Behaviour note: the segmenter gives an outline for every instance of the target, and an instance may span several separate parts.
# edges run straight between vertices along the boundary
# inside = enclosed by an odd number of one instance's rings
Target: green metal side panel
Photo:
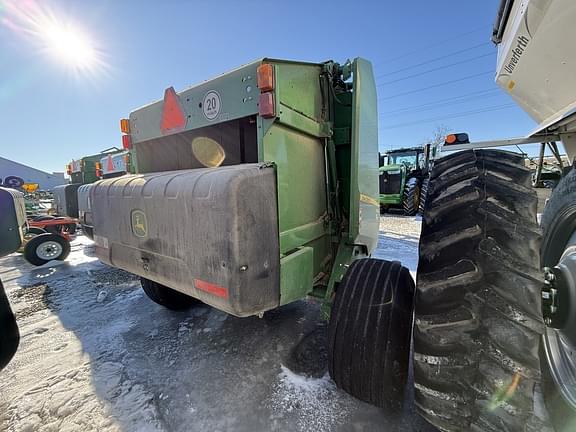
[[[276,93],[279,99],[280,105],[280,110],[279,114],[280,118],[285,114],[286,108],[293,110],[305,117],[314,120],[317,122],[322,122],[322,101],[319,76],[322,71],[322,67],[318,65],[295,64],[280,62],[275,62],[276,76],[277,81],[276,88]]]
[[[373,251],[377,244],[379,225],[379,186],[378,179],[379,175],[377,93],[371,63],[358,57],[353,63],[352,71],[354,80],[352,108],[352,138],[350,204],[349,239],[355,244],[366,245],[369,253]]]
[[[280,304],[283,305],[305,297],[310,292],[313,282],[313,276],[314,249],[310,247],[302,247],[295,252],[280,260],[280,279],[281,293]]]
[[[324,152],[321,140],[304,134],[275,122],[268,131],[263,140],[264,161],[275,161],[277,169],[278,204],[280,240],[280,252],[284,254],[295,248],[324,234],[323,226],[326,210]]]

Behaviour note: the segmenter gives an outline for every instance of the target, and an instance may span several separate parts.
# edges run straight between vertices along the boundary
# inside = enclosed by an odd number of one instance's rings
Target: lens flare
[[[58,14],[33,0],[0,0],[0,25],[11,31],[16,36],[26,40],[41,53],[46,55],[58,64],[77,75],[90,75],[95,76],[107,70],[107,65],[103,59],[103,54],[89,34],[69,17],[63,14]]]
[[[70,26],[56,23],[47,23],[40,31],[39,35],[47,51],[56,58],[65,64],[76,69],[88,69],[93,67],[98,63],[97,54],[94,48],[88,39],[80,32],[76,29]]]

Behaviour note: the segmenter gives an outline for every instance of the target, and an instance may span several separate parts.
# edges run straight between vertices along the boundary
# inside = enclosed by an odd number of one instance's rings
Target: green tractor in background
[[[423,211],[428,187],[428,178],[431,165],[431,145],[427,144],[423,146],[407,148],[394,149],[381,156],[379,172],[380,206],[382,212],[391,208],[401,208],[406,216],[412,216]]]

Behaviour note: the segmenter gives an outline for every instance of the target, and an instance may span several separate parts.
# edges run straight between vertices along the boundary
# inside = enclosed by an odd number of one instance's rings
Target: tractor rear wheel
[[[141,285],[144,291],[152,301],[171,310],[184,310],[197,303],[201,303],[199,300],[151,280],[145,278],[141,278]]]
[[[328,342],[329,372],[338,387],[359,399],[377,406],[396,410],[402,405],[404,391],[407,383],[413,317],[414,283],[409,271],[398,263],[374,259],[358,259],[351,264],[336,291],[330,317]]]
[[[539,416],[538,400],[541,376],[539,354],[540,340],[545,328],[541,312],[541,292],[539,258],[540,233],[536,218],[537,197],[531,186],[530,171],[523,166],[523,157],[512,153],[490,150],[471,150],[450,155],[437,161],[431,174],[428,197],[420,242],[414,336],[415,403],[420,414],[429,422],[444,431],[546,431],[546,421]]]
[[[551,420],[557,431],[568,431],[576,429],[576,170],[572,170],[560,182],[553,193],[544,211],[541,223],[543,231],[541,254],[542,265],[551,269],[556,275],[557,280],[553,282],[558,292],[558,310],[554,313],[550,313],[549,305],[545,308],[550,324],[543,337],[541,362],[544,375],[544,393]]]
[[[408,179],[405,186],[403,194],[403,199],[402,203],[405,216],[414,216],[418,211],[420,199],[420,181],[415,177],[411,177],[413,178]]]

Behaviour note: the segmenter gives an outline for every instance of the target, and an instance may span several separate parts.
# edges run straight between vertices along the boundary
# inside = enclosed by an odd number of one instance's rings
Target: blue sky
[[[70,22],[83,31],[96,47],[104,66],[95,68],[88,74],[75,74],[42,49],[38,37],[14,27],[13,4],[34,4],[33,0],[0,0],[0,155],[48,171],[61,171],[69,160],[120,145],[119,119],[127,116],[131,110],[162,97],[164,88],[174,86],[177,91],[258,58],[266,56],[308,61],[345,60],[359,55],[373,61],[378,87],[381,149],[422,144],[438,125],[445,125],[453,131],[467,131],[473,141],[526,135],[535,126],[534,122],[494,85],[496,49],[490,42],[491,29],[499,0],[467,1],[458,0],[374,1],[231,1],[138,0],[68,1],[40,1],[42,11],[49,10],[56,21]],[[435,85],[458,80],[446,85]]]

